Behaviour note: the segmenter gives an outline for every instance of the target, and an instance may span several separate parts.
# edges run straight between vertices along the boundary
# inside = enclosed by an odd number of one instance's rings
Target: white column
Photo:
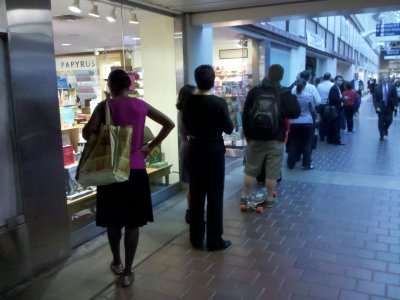
[[[324,73],[329,72],[333,77],[336,76],[337,70],[337,59],[335,58],[328,58],[325,62],[325,68]],[[323,75],[322,73],[321,76]]]
[[[305,70],[306,58],[306,48],[301,46],[299,46],[299,47],[291,49],[291,59],[290,57],[291,64],[291,68],[289,74],[285,73],[285,77],[289,75],[289,82],[293,83],[296,79],[296,76],[301,72]]]
[[[189,83],[195,85],[194,76],[194,71],[199,65],[206,64],[213,65],[213,32],[212,27],[202,26],[192,26],[191,24],[190,15],[185,15],[184,18],[183,30],[184,48],[183,47],[184,55],[184,77],[185,83]]]
[[[151,14],[141,19],[140,28],[142,65],[144,72],[143,82],[144,88],[144,97],[145,101],[170,117],[176,124],[177,118],[177,112],[175,106],[177,97],[176,92],[176,77],[175,54],[174,23],[174,19],[166,16]],[[165,157],[168,162],[173,164],[173,171],[179,171],[178,148],[178,138],[176,127],[162,144],[162,152],[165,153]],[[146,123],[154,134],[158,133],[160,126],[149,119]]]

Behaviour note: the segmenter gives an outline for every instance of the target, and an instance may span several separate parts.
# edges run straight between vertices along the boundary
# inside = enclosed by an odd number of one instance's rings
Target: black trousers
[[[340,123],[341,117],[343,113],[343,108],[338,108],[338,114],[337,118],[334,119],[329,121],[328,128],[327,142],[332,144],[336,144],[341,143],[340,132]]]
[[[223,198],[225,170],[225,147],[222,140],[198,140],[194,139],[189,142],[189,173],[191,210],[190,231],[190,239],[192,243],[198,243],[203,241],[205,233],[205,228],[207,228],[207,245],[214,245],[221,242],[223,231]],[[207,225],[204,217],[205,200],[207,196]]]
[[[378,127],[380,134],[381,138],[382,137],[385,135],[389,128],[393,120],[393,110],[391,109],[385,108],[381,108],[381,112],[378,113]]]
[[[326,105],[320,105],[318,109],[319,115],[320,115],[319,132],[319,136],[322,141],[324,141],[327,135],[328,131],[328,121],[324,115],[324,112]]]
[[[289,145],[287,165],[289,169],[293,169],[300,155],[302,155],[302,167],[309,167],[311,164],[312,144],[314,136],[314,128],[313,124],[290,124],[290,130],[288,140],[290,141]]]
[[[350,105],[348,106],[344,106],[344,112],[346,119],[347,124],[347,128],[348,132],[352,132],[354,127],[354,125],[353,118],[356,110],[355,106]]]

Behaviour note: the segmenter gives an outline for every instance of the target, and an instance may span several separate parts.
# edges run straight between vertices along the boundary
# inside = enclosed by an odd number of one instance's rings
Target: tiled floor
[[[225,238],[230,239],[233,245],[227,251],[209,252],[194,250],[190,247],[187,228],[183,227],[176,236],[138,264],[134,269],[136,280],[131,288],[119,288],[112,279],[90,298],[98,300],[115,299],[244,299],[297,300],[314,299],[367,300],[400,299],[400,165],[398,161],[400,157],[400,121],[396,119],[385,142],[380,142],[371,102],[368,97],[364,99],[362,112],[356,123],[356,134],[342,138],[346,145],[341,147],[319,144],[314,156],[315,171],[283,170],[283,181],[279,187],[279,205],[260,215],[253,213],[240,213],[238,205],[243,169],[238,167],[228,175],[224,211]],[[175,220],[183,220],[184,207],[181,203],[166,209],[163,213],[175,215]],[[98,261],[106,273],[109,261]],[[69,299],[83,299],[71,292]],[[160,218],[164,222],[168,222],[169,218]]]
[[[256,299],[281,300],[326,299],[357,300],[400,299],[400,180],[400,165],[397,161],[400,157],[397,119],[386,142],[379,142],[376,126],[377,121],[371,110],[371,103],[367,96],[364,100],[364,107],[356,123],[357,133],[352,136],[343,136],[346,146],[340,147],[320,144],[314,155],[315,171],[284,171],[284,180],[279,187],[280,205],[261,215],[252,213],[240,214],[238,206],[239,193],[225,200],[225,238],[232,240],[233,246],[224,252],[206,252],[190,249],[187,230],[143,262],[135,269],[136,281],[131,289],[122,289],[111,286],[94,299]],[[397,188],[387,188],[380,175],[385,175],[399,183]],[[312,181],[313,173],[329,175],[325,180]],[[242,174],[240,169],[235,173],[238,177]],[[345,177],[335,182],[336,176]],[[308,180],[302,180],[303,174]]]

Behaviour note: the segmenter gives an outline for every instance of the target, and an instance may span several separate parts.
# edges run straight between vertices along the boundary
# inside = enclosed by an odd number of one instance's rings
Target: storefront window
[[[176,80],[174,18],[164,16],[116,3],[84,1],[80,1],[80,13],[69,11],[67,2],[53,0],[52,5],[55,42],[58,91],[63,144],[66,185],[66,195],[72,231],[94,221],[95,212],[96,187],[83,187],[74,180],[79,159],[85,144],[82,134],[82,129],[89,119],[97,104],[110,97],[106,81],[111,70],[122,69],[128,73],[132,82],[128,96],[139,98],[165,113],[176,122]],[[178,140],[176,130],[149,155],[146,164],[153,193],[158,193],[179,181]],[[145,143],[150,142],[161,128],[153,122],[146,120]]]
[[[242,127],[242,115],[245,98],[248,92],[258,81],[259,69],[259,53],[260,53],[259,42],[233,31],[225,29],[216,29],[214,33],[213,61],[216,77],[214,92],[217,96],[223,97],[227,102],[231,118],[234,125],[234,132],[230,135],[224,135],[225,144],[228,149],[227,152],[229,156],[243,155],[239,152],[244,148],[245,144]]]

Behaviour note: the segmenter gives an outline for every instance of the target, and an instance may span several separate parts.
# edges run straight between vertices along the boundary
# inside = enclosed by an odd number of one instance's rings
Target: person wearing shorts
[[[251,89],[248,94],[244,105],[243,118],[243,129],[245,137],[248,143],[247,154],[247,159],[245,163],[243,189],[241,198],[241,202],[246,202],[250,195],[251,186],[254,180],[261,172],[263,163],[265,160],[265,184],[267,191],[266,205],[272,205],[273,203],[275,190],[277,181],[280,177],[281,164],[283,159],[283,150],[286,133],[285,118],[293,119],[299,117],[301,111],[300,106],[295,95],[291,94],[290,90],[282,88],[280,83],[283,78],[284,70],[281,65],[273,65],[269,68],[267,77],[263,80],[261,84]],[[257,100],[262,98],[263,94],[272,90],[277,94],[278,108],[278,130],[272,133],[260,133],[252,130],[251,122],[253,108]]]

